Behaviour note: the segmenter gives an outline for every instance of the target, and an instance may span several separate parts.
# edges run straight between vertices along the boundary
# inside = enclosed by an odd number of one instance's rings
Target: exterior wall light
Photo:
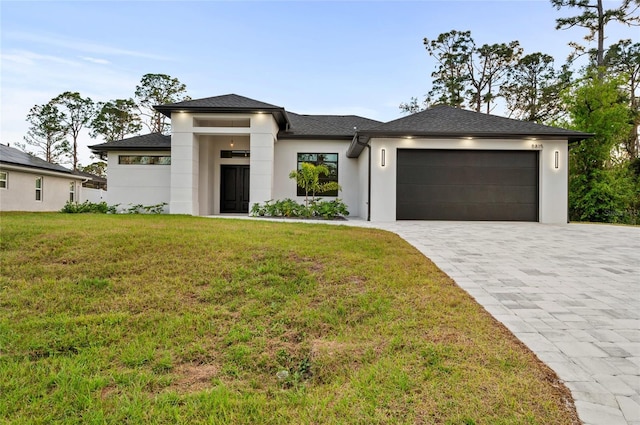
[[[555,169],[558,169],[559,167],[559,151],[555,151],[554,154],[554,165]]]
[[[383,147],[383,149],[381,149],[381,165],[383,168],[386,164],[386,151]]]

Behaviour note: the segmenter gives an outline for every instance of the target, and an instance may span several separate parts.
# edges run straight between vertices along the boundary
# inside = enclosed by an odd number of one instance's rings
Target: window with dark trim
[[[35,200],[38,201],[42,201],[43,182],[43,178],[38,176],[35,180]]]
[[[118,160],[119,164],[128,165],[171,165],[171,156],[153,155],[119,155]]]
[[[329,175],[321,174],[319,179],[321,184],[328,182],[338,182],[338,153],[297,153],[297,170],[301,169],[301,163],[310,163],[314,165],[325,165],[329,170]],[[338,196],[338,191],[336,190],[321,193],[317,193],[316,196]],[[297,187],[297,196],[305,196],[304,189]]]
[[[75,197],[76,183],[74,182],[70,182],[69,200],[70,202],[74,202],[76,201]]]
[[[223,158],[235,158],[239,157],[246,158],[250,157],[250,151],[248,150],[221,150],[220,153],[220,157]]]
[[[0,171],[0,189],[7,189],[8,187],[8,172]]]

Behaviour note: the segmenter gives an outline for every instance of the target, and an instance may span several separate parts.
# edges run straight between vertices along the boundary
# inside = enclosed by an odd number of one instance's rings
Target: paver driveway
[[[361,224],[393,231],[420,250],[470,294],[496,318],[503,323],[543,361],[556,371],[572,392],[579,416],[585,424],[604,425],[629,424],[640,425],[640,228],[591,224],[546,225],[534,223],[442,222],[423,222],[402,221],[383,224]]]

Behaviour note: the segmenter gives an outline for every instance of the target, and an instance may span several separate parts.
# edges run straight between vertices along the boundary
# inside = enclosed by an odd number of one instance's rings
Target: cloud
[[[39,34],[15,31],[10,31],[4,34],[2,38],[23,41],[64,48],[81,52],[94,54],[132,57],[166,61],[171,60],[171,58],[162,55],[125,49],[74,39],[66,38],[49,34]]]
[[[80,58],[86,61],[91,62],[97,64],[106,65],[111,63],[111,62],[105,59],[102,59],[85,56],[80,56]]]

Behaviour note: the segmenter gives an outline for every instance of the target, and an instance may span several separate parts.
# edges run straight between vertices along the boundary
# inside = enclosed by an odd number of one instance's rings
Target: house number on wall
[[[541,144],[534,143],[536,144],[531,144],[531,148],[534,149],[543,149],[543,144],[539,143]]]

